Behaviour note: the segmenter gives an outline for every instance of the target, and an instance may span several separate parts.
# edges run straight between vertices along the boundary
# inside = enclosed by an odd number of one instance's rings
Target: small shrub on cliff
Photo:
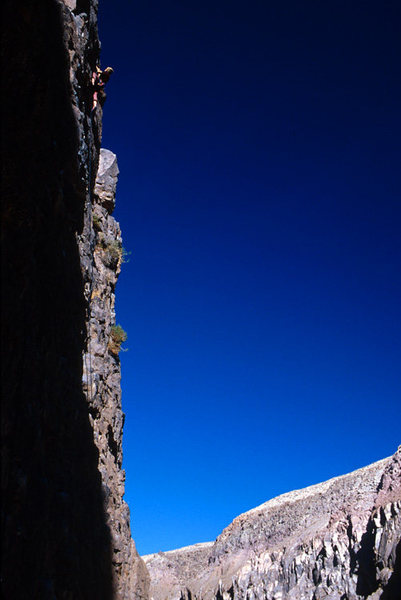
[[[101,219],[98,214],[93,214],[92,221],[93,219],[93,224],[95,231],[101,231]]]
[[[107,247],[107,251],[109,254],[113,262],[117,263],[118,261],[122,259],[122,247],[119,243],[118,241],[114,240]]]
[[[100,241],[100,245],[104,251],[102,254],[102,261],[105,266],[113,270],[116,270],[120,261],[122,262],[123,258],[123,251],[121,243],[116,240],[111,240],[107,238],[102,238]]]
[[[121,344],[127,340],[127,334],[123,328],[119,325],[114,325],[111,329],[111,333],[109,343],[109,349],[113,354],[118,355],[121,349]]]
[[[122,249],[122,263],[128,263],[130,260],[129,256],[131,255],[131,251],[127,251],[123,246]]]
[[[98,242],[103,251],[102,256],[102,261],[105,266],[115,271],[121,263],[125,263],[129,262],[129,256],[132,252],[129,252],[122,246],[121,241],[107,237],[100,231]]]

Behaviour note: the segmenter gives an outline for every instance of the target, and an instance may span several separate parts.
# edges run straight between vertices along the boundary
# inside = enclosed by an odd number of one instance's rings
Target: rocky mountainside
[[[123,257],[119,226],[112,218],[117,171],[115,155],[101,149],[102,107],[93,112],[91,77],[99,62],[100,45],[97,30],[97,0],[5,0],[3,4],[2,77],[6,84],[2,92],[2,393],[2,543],[1,582],[3,598],[80,599],[146,599],[147,573],[131,539],[128,506],[123,502],[124,484],[121,449],[123,418],[120,387],[119,342],[115,335],[114,290]]]
[[[144,556],[151,578],[150,597],[156,600],[310,600],[401,599],[401,448],[395,455],[349,474],[307,488],[282,495],[237,517],[213,543],[200,544],[169,552]]]

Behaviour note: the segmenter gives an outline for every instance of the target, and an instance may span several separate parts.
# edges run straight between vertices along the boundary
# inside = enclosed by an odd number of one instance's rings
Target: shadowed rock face
[[[119,227],[101,207],[101,192],[95,197],[93,190],[97,171],[101,132],[101,108],[91,118],[92,98],[90,82],[99,54],[96,0],[22,0],[18,2],[3,2],[2,103],[2,399],[2,532],[1,581],[3,598],[100,599],[143,597],[147,577],[130,538],[129,511],[123,502],[124,476],[121,470],[121,441],[123,417],[121,412],[118,357],[105,352],[104,364],[97,363],[91,345],[99,338],[106,347],[113,319],[114,287],[120,263],[101,273],[94,264],[98,260],[93,214],[98,203],[102,227],[119,240]],[[98,319],[99,306],[90,295],[99,288],[103,292],[101,309],[104,323]]]
[[[151,576],[150,596],[156,600],[219,600],[238,599],[300,600],[305,598],[340,600],[385,598],[395,600],[401,598],[400,563],[401,513],[401,450],[394,456],[344,476],[301,490],[282,495],[236,518],[212,544],[203,544],[143,557]]]

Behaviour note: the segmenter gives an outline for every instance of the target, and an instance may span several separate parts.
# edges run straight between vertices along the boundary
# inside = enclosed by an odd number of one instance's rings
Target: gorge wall
[[[118,344],[113,337],[114,316],[114,290],[122,259],[120,228],[111,216],[118,168],[113,153],[101,151],[102,107],[92,114],[91,76],[99,60],[100,47],[97,30],[97,0],[26,0],[16,3],[7,0],[3,5],[2,75],[5,85],[2,98],[2,355],[2,593],[4,598],[79,599],[138,599],[147,597],[147,573],[131,539],[129,511],[123,499],[124,487],[121,450],[123,418],[121,402]]]
[[[354,472],[307,488],[282,495],[236,518],[213,543],[198,544],[174,551],[149,555],[144,558],[151,577],[150,597],[156,600],[347,600],[367,599],[400,600],[401,594],[401,446],[395,455]]]
[[[1,508],[2,534],[1,589],[5,599],[82,600],[257,600],[312,600],[400,599],[401,463],[400,450],[392,457],[345,476],[276,498],[236,518],[214,542],[140,558],[131,539],[129,510],[123,499],[122,441],[123,415],[121,406],[119,342],[115,335],[114,290],[123,259],[121,232],[113,216],[118,169],[115,154],[101,148],[102,108],[92,114],[91,75],[99,61],[96,0],[7,0],[3,3],[2,94],[2,407],[2,453]]]

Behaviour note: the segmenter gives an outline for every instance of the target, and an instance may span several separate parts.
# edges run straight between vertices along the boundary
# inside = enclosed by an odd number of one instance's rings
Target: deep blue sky
[[[115,67],[105,107],[103,146],[117,153],[121,170],[115,215],[121,224],[126,249],[133,253],[117,285],[117,321],[128,331],[128,352],[122,354],[126,498],[131,508],[133,536],[142,554],[214,539],[234,517],[278,494],[351,471],[393,453],[401,441],[400,313],[401,299],[400,258],[401,195],[399,177],[400,143],[399,2],[340,1],[280,2],[100,0],[101,65]]]

